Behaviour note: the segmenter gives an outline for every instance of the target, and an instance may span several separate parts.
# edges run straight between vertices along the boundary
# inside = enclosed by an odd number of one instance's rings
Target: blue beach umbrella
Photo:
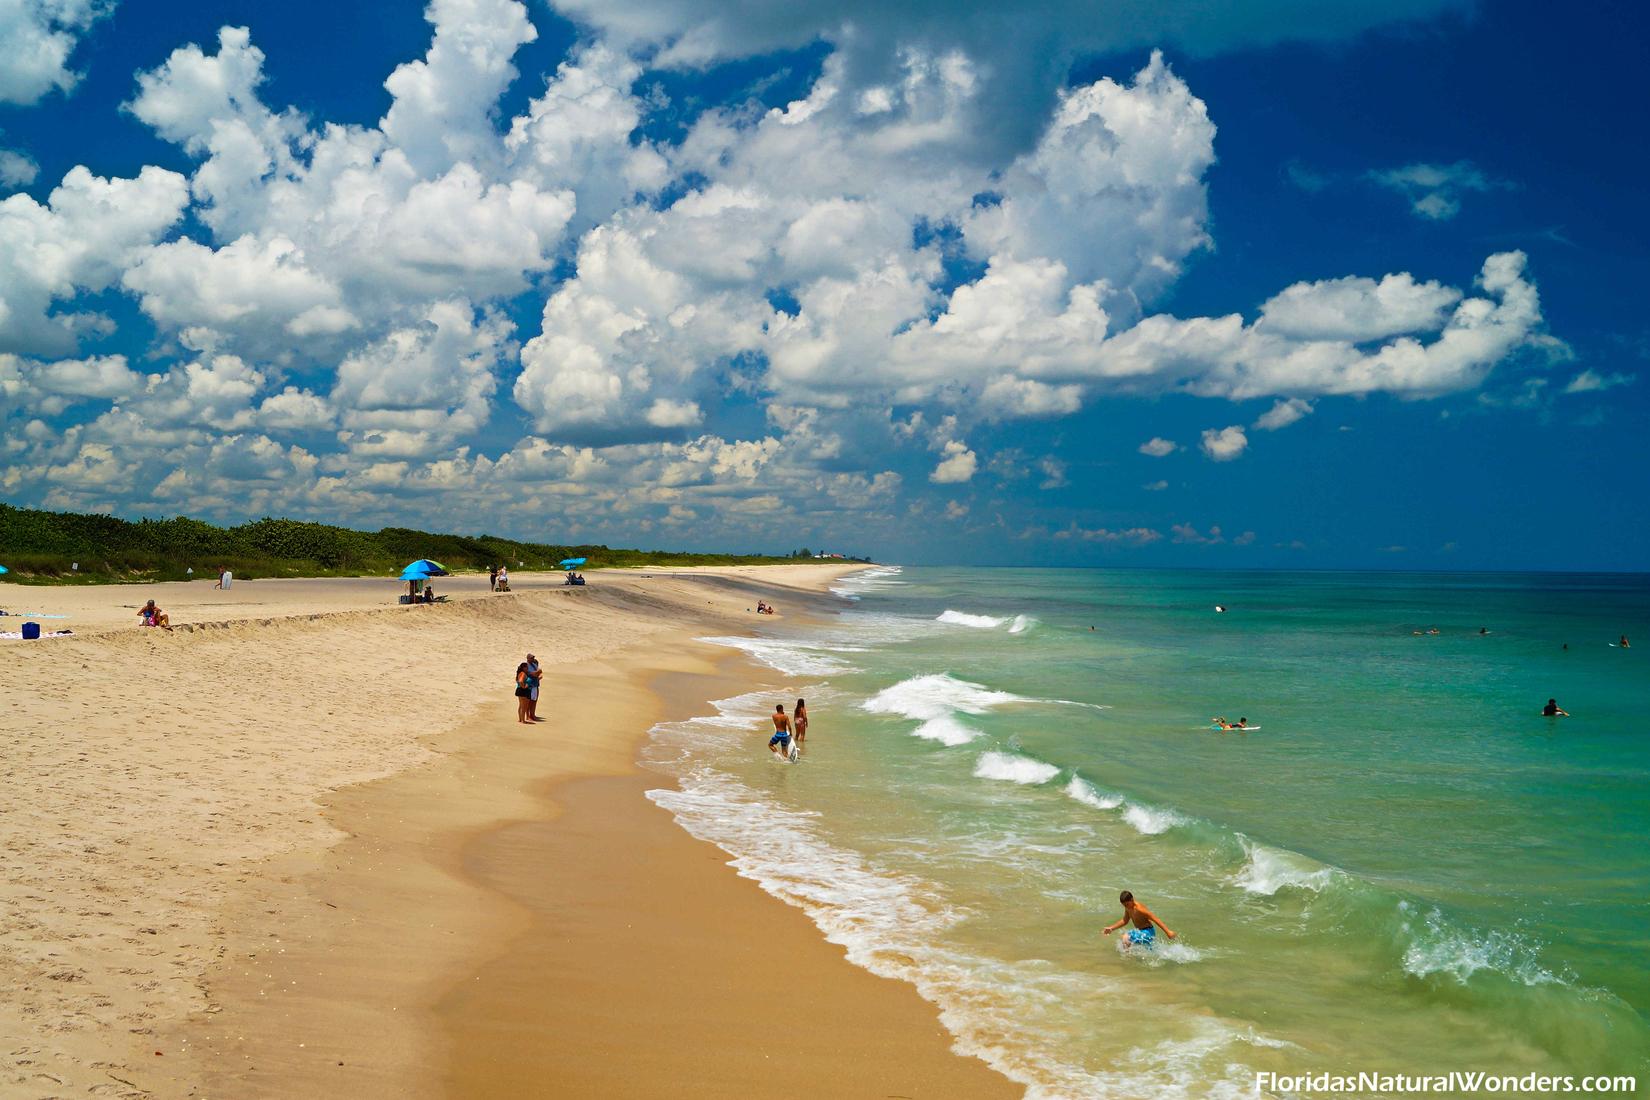
[[[434,576],[443,576],[448,575],[448,571],[439,563],[425,558],[411,563],[404,568],[400,580],[419,580]]]
[[[583,565],[587,559],[583,557],[575,558],[563,559],[559,564],[561,568],[570,569],[576,566]]]
[[[0,576],[9,572],[7,568],[0,564]]]

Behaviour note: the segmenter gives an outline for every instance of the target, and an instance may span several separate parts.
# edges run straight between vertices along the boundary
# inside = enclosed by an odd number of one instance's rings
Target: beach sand
[[[6,1096],[1011,1096],[1020,1091],[979,1062],[955,1056],[933,1010],[909,988],[855,969],[803,916],[736,877],[719,850],[690,838],[642,796],[663,778],[636,772],[636,749],[654,721],[708,711],[706,700],[758,685],[765,673],[695,635],[755,628],[758,597],[795,616],[844,567],[804,566],[592,574],[586,589],[518,575],[515,595],[489,595],[484,577],[441,579],[452,604],[396,608],[393,580],[241,581],[227,594],[200,580],[185,586],[20,589],[35,610],[68,612],[79,637],[4,646],[0,702],[9,717],[0,739],[0,804],[8,874],[0,885],[0,974],[12,994],[0,1008]],[[528,649],[548,665],[539,727],[517,725],[510,676]],[[139,630],[119,612],[154,595],[188,631]]]

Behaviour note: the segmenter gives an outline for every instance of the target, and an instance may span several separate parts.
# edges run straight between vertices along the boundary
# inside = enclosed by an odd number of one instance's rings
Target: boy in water
[[[771,716],[775,727],[775,731],[768,744],[769,750],[784,759],[789,759],[791,750],[791,720],[784,712],[783,704],[776,704],[775,713]]]
[[[1176,933],[1163,924],[1149,909],[1137,902],[1130,891],[1124,889],[1119,896],[1124,912],[1123,918],[1101,930],[1107,935],[1127,924],[1133,924],[1127,935],[1127,941],[1130,946],[1140,946],[1149,949],[1154,946],[1156,929],[1160,928],[1170,940],[1176,938]]]

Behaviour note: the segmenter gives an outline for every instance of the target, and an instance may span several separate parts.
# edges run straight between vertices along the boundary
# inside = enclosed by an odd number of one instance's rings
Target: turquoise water
[[[1650,1074],[1650,579],[1643,576],[1257,573],[1252,572],[878,569],[842,584],[843,612],[829,628],[736,643],[783,674],[785,689],[721,701],[717,714],[657,730],[651,760],[681,784],[652,794],[690,830],[727,848],[741,872],[803,909],[862,966],[916,983],[967,1052],[983,1057],[1040,1096],[1253,1095],[1255,1071],[1304,1072]],[[1130,888],[1181,935],[1150,952],[1123,951],[1099,930],[1120,916],[1116,894]],[[799,765],[780,764],[765,752],[766,712],[808,697],[811,740]],[[1215,714],[1260,726],[1252,733],[1210,731]],[[1609,647],[1621,634],[1644,639],[1642,650]],[[1572,717],[1539,716],[1552,696]]]

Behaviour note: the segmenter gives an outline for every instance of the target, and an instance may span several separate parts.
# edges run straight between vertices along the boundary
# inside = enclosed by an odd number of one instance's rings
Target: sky
[[[1302,568],[1640,570],[1650,567],[1650,402],[1644,66],[1650,17],[1630,4],[1212,2],[1033,0],[1023,5],[827,0],[801,8],[756,0],[434,0],[429,4],[139,0],[0,0],[0,498],[19,506],[238,522],[266,515],[570,542],[731,551],[833,551],[914,563]]]

